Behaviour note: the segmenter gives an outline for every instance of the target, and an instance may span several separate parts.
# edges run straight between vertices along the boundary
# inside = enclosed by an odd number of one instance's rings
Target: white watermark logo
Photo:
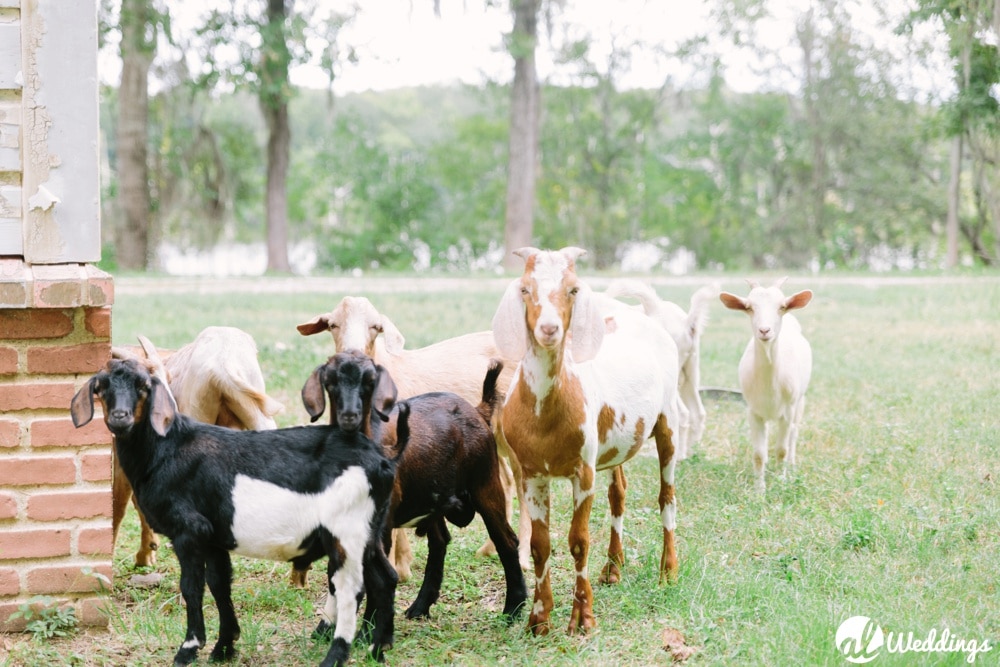
[[[835,635],[835,645],[849,663],[860,664],[867,663],[875,659],[884,648],[889,653],[964,653],[966,662],[973,664],[979,655],[993,650],[988,639],[978,640],[969,640],[952,634],[947,627],[939,633],[937,629],[931,629],[925,637],[916,637],[913,632],[904,633],[891,631],[885,633],[880,626],[867,616],[852,616],[840,624]]]

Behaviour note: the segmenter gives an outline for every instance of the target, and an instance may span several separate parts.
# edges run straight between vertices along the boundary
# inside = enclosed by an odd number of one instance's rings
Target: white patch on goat
[[[664,529],[671,531],[676,530],[676,505],[675,501],[665,505],[661,515],[661,519]]]
[[[337,610],[335,597],[328,592],[323,609],[319,613],[320,618],[332,626],[336,625],[337,615]]]
[[[612,515],[611,520],[611,524],[612,530],[622,537],[624,534],[624,515]]]
[[[414,518],[404,524],[396,526],[398,528],[414,528],[421,521],[431,515],[429,514],[425,514]]]
[[[548,506],[547,500],[549,491],[547,481],[526,480],[526,486],[525,501],[527,506],[527,510],[532,521],[547,522]]]
[[[361,553],[369,536],[370,521],[375,509],[370,493],[370,485],[362,467],[353,466],[348,468],[323,491],[313,494],[301,493],[258,479],[237,474],[232,494],[234,509],[232,532],[236,541],[235,553],[261,559],[285,561],[302,554],[301,544],[316,528],[324,527],[342,543],[347,553]]]
[[[200,648],[201,644],[197,637],[186,641],[182,643],[181,648],[184,649]]]

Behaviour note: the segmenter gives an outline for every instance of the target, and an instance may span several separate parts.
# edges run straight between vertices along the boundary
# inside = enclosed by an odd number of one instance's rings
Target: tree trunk
[[[122,220],[115,233],[117,261],[120,268],[131,270],[145,270],[150,262],[150,200],[148,162],[148,74],[155,51],[155,37],[147,41],[147,32],[153,13],[149,0],[122,0],[120,25],[122,36],[120,50],[122,69],[119,96],[117,145],[118,155],[117,169],[120,189],[119,199],[122,209]]]
[[[260,102],[269,132],[267,155],[266,211],[268,271],[286,273],[290,271],[288,252],[287,178],[290,159],[290,143],[291,139],[288,112],[290,54],[287,45],[284,25],[287,15],[285,0],[267,0],[267,24],[262,28],[261,85]]]
[[[959,222],[959,212],[961,189],[962,154],[963,148],[963,136],[960,132],[953,139],[951,150],[950,169],[950,178],[948,192],[948,201],[946,227],[947,250],[946,255],[946,268],[955,268],[958,263]]]
[[[515,69],[511,92],[508,169],[505,222],[505,246],[504,267],[509,270],[520,270],[521,262],[510,253],[520,247],[531,245],[533,232],[533,215],[537,174],[540,115],[539,90],[535,59],[537,39],[537,22],[541,0],[513,0],[514,26],[510,48],[514,59]]]

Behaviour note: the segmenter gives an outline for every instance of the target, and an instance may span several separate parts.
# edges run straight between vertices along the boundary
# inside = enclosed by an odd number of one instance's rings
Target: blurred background
[[[1000,255],[1000,55],[1000,0],[606,0],[382,0],[370,3],[323,0],[101,0],[103,263],[105,270],[210,275],[393,271],[501,273],[513,247],[582,245],[594,269],[679,274],[704,270],[770,269],[889,271],[995,265]]]

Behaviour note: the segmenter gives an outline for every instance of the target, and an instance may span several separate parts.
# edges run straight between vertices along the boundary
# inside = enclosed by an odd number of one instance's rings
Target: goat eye
[[[577,286],[575,286],[569,289],[569,295],[572,296],[576,296],[578,293],[580,288]]]
[[[379,333],[383,333],[383,328],[381,324],[376,324],[371,327],[371,329]]]

